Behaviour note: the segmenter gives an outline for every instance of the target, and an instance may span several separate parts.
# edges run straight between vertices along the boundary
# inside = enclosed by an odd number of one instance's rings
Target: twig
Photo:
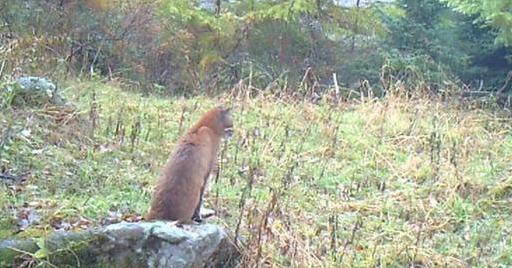
[[[2,63],[0,70],[0,79],[3,75],[3,73],[6,61],[4,60]]]
[[[511,80],[512,80],[512,71],[509,71],[506,78],[504,85],[497,91],[497,94],[499,94],[503,93]]]
[[[181,133],[181,131],[183,124],[184,119],[184,115],[186,111],[186,106],[183,106],[179,121],[178,129],[178,133]]]
[[[90,65],[90,76],[92,77],[94,74],[94,65],[95,65],[99,55],[101,52],[104,42],[101,42],[97,50],[96,51],[95,55],[91,64]]]
[[[336,254],[338,253],[336,252],[337,246],[337,241],[338,221],[338,215],[336,214],[334,214],[329,217],[329,222],[331,226],[331,242],[330,240],[331,248],[331,252],[333,253],[335,261],[336,261],[337,257]]]
[[[40,260],[35,256],[35,254],[24,250],[13,247],[7,246],[6,248],[10,249],[16,252],[29,256],[34,260],[38,260],[44,263],[45,264],[49,265],[51,267],[56,268],[58,267],[48,261]]]
[[[0,140],[0,157],[1,157],[4,146],[9,142],[11,134],[12,128],[11,122],[5,130]]]
[[[482,79],[481,78],[479,87],[477,91],[481,91],[483,87],[484,83],[484,80]]]
[[[362,222],[361,219],[358,219],[354,225],[350,239],[346,241],[343,248],[342,253],[340,257],[340,263],[341,263],[346,252],[346,250],[349,244],[353,244],[354,239],[357,232],[362,226]]]
[[[308,76],[310,71],[311,71],[311,67],[308,67],[305,72],[303,77],[299,86],[300,89],[303,89],[304,84],[306,79],[307,79]]]
[[[249,194],[250,194],[254,180],[254,169],[252,166],[249,168],[248,181],[247,186],[243,192],[239,202],[239,215],[238,220],[235,231],[235,246],[238,246],[238,238],[240,227],[242,220],[243,216],[243,212],[245,208],[246,199]]]
[[[256,266],[257,265],[259,264],[259,260],[261,257],[261,249],[262,251],[261,240],[263,230],[267,229],[268,224],[268,220],[270,213],[275,210],[274,209],[277,203],[277,196],[276,192],[271,189],[272,195],[272,197],[269,203],[266,211],[263,217],[262,223],[260,225],[258,232],[258,246],[256,258],[254,262]]]
[[[9,180],[15,181],[19,178],[18,177],[2,173],[0,173],[0,179]]]
[[[215,207],[218,207],[219,191],[219,187],[218,183],[220,176],[221,171],[223,167],[223,161],[225,153],[227,146],[227,140],[224,140],[224,145],[221,151],[220,156],[219,164],[217,165],[217,169],[215,178],[215,182],[214,182],[217,187],[216,186],[215,199]]]
[[[335,73],[333,73],[333,81],[335,89],[335,96],[337,101],[339,98],[339,91],[340,91],[337,79],[337,74]]]
[[[416,237],[416,241],[415,245],[414,254],[412,260],[411,267],[415,266],[414,265],[415,260],[418,253],[418,249],[420,245],[421,239],[421,235],[423,227],[423,223],[421,222],[420,222],[418,230]]]

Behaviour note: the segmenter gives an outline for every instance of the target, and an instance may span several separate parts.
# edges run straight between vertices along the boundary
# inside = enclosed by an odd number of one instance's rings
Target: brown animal
[[[145,218],[148,220],[168,220],[177,221],[183,223],[193,220],[201,222],[200,212],[203,194],[207,178],[216,164],[217,154],[221,138],[232,133],[233,122],[231,114],[228,109],[221,107],[216,107],[205,113],[200,119],[177,144],[175,151],[164,168],[163,173],[156,187],[149,212]]]

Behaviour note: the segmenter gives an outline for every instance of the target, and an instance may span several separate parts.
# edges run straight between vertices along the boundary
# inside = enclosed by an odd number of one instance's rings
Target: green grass
[[[247,237],[246,262],[282,267],[369,267],[373,266],[402,267],[415,263],[431,267],[504,267],[512,265],[512,131],[510,115],[495,109],[468,108],[456,103],[438,102],[420,98],[406,100],[392,95],[384,99],[343,103],[333,106],[326,100],[318,104],[296,101],[285,102],[269,96],[247,98],[223,96],[216,99],[197,97],[189,99],[142,95],[123,91],[113,85],[96,82],[68,82],[63,91],[65,96],[78,107],[75,111],[46,107],[4,107],[0,116],[1,130],[0,167],[4,174],[26,175],[26,183],[12,185],[0,182],[0,238],[48,235],[56,221],[68,223],[76,230],[82,225],[101,225],[112,211],[128,216],[147,212],[153,185],[177,138],[207,109],[222,102],[233,107],[236,133],[223,149],[222,172],[218,182],[210,181],[205,204],[217,211],[218,217],[212,220],[234,231],[241,216],[240,233]],[[34,210],[40,218],[25,231],[16,233],[19,213],[24,210]]]

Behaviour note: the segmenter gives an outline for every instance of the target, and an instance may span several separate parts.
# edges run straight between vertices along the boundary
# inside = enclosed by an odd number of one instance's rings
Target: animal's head
[[[233,132],[233,120],[232,115],[229,108],[226,108],[222,106],[218,106],[208,111],[204,114],[196,125],[192,128],[190,132],[194,132],[205,125],[214,131],[221,137],[231,137]]]
[[[228,137],[229,138],[232,136],[233,132],[233,119],[230,108],[225,108],[222,106],[216,107],[219,111],[219,118],[220,124],[222,127],[224,136]]]

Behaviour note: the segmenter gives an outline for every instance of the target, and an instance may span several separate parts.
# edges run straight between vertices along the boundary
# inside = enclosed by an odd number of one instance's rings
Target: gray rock
[[[22,77],[17,80],[17,96],[21,97],[25,102],[41,104],[46,103],[52,103],[58,105],[63,105],[66,103],[64,99],[57,91],[56,85],[49,80],[44,78],[38,77],[33,77],[29,76],[27,77]]]
[[[62,232],[55,232],[46,239],[44,252],[49,252],[41,256],[58,266],[75,266],[79,263],[81,267],[148,267],[152,268],[163,267],[232,267],[236,265],[241,255],[231,242],[225,230],[218,226],[209,224],[193,225],[186,225],[182,228],[170,225],[166,222],[142,222],[138,223],[120,223],[76,233]],[[13,250],[18,244],[23,245],[24,250],[33,253],[41,249],[37,246],[27,246],[27,240],[14,241],[0,242],[0,266],[9,263],[13,263],[18,252]]]

